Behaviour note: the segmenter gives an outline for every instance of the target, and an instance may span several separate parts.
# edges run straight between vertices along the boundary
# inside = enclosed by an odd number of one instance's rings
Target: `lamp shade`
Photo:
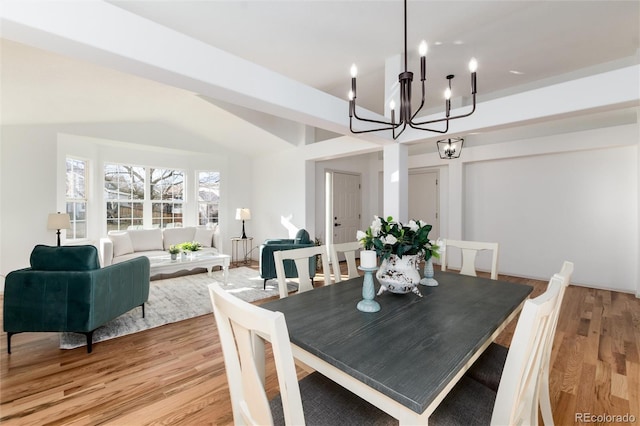
[[[48,215],[47,229],[50,230],[71,229],[70,218],[69,214],[63,213],[52,213]]]
[[[243,221],[252,219],[251,218],[251,213],[249,208],[238,208],[236,211],[236,220],[243,220]]]

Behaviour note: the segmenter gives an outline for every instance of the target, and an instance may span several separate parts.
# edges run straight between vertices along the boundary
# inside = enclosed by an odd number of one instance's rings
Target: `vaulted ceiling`
[[[408,1],[409,70],[419,71],[415,48],[422,38],[430,44],[427,64],[429,105],[440,105],[446,74],[456,74],[455,89],[459,97],[468,91],[467,60],[474,55],[479,61],[479,101],[483,101],[639,62],[640,1]],[[155,23],[193,40],[209,45],[330,95],[344,99],[350,83],[348,69],[354,61],[359,67],[358,91],[360,106],[381,114],[384,106],[384,60],[403,52],[402,1],[150,1],[108,1],[109,6],[134,18]],[[279,113],[265,114],[214,97],[158,80],[153,73],[129,73],[115,61],[93,60],[76,47],[53,42],[39,43],[28,33],[11,25],[11,19],[4,19],[1,33],[2,124],[95,123],[154,123],[176,128],[198,140],[209,140],[252,156],[287,147],[300,131],[289,116],[285,122],[276,118]],[[262,83],[248,75],[238,75],[239,82],[249,86]],[[113,37],[137,38],[135,33],[120,34],[117,26],[112,28]],[[620,120],[620,116],[608,111],[601,119]],[[76,21],[78,26],[93,24]]]

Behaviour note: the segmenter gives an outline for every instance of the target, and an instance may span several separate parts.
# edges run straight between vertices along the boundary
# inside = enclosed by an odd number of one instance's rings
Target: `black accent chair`
[[[281,250],[287,250],[315,246],[315,244],[310,238],[309,234],[305,229],[301,229],[296,234],[295,239],[267,239],[260,247],[260,273],[261,277],[264,281],[263,288],[266,288],[266,283],[269,279],[273,279],[277,277],[273,252]],[[298,273],[295,264],[294,260],[286,260],[284,263],[286,278],[294,278],[298,277]],[[311,278],[315,277],[316,265],[316,258],[312,257],[309,263],[309,273]]]

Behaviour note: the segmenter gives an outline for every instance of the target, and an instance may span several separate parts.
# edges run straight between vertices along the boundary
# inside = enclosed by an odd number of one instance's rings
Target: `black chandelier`
[[[362,118],[356,114],[356,83],[357,69],[354,63],[351,68],[351,90],[349,94],[349,108],[350,128],[351,132],[357,134],[388,130],[392,130],[393,140],[397,139],[408,126],[415,129],[444,134],[449,131],[449,121],[469,116],[474,113],[476,106],[476,79],[477,61],[473,57],[469,63],[469,69],[471,73],[471,80],[472,108],[470,112],[455,116],[450,116],[451,102],[451,85],[454,75],[447,75],[448,87],[445,91],[445,117],[426,121],[413,121],[425,103],[425,84],[427,43],[423,40],[419,47],[422,89],[422,99],[419,107],[412,115],[411,98],[411,85],[413,78],[413,73],[408,71],[407,66],[407,0],[404,0],[404,72],[399,74],[400,94],[400,110],[399,119],[396,123],[394,100],[390,101],[391,121],[385,121]],[[383,125],[374,129],[353,130],[353,118],[360,121]],[[441,122],[445,123],[445,129],[434,129],[423,126]]]

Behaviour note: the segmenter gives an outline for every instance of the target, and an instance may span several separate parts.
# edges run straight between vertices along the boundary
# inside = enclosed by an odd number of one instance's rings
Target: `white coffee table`
[[[171,260],[170,255],[162,256],[149,257],[150,262],[151,276],[163,273],[173,273],[184,270],[192,270],[196,268],[206,268],[210,277],[211,275],[213,266],[221,266],[223,269],[223,280],[226,285],[228,278],[228,270],[231,256],[225,254],[197,253],[197,252],[192,255],[182,256],[178,255],[177,260]]]

